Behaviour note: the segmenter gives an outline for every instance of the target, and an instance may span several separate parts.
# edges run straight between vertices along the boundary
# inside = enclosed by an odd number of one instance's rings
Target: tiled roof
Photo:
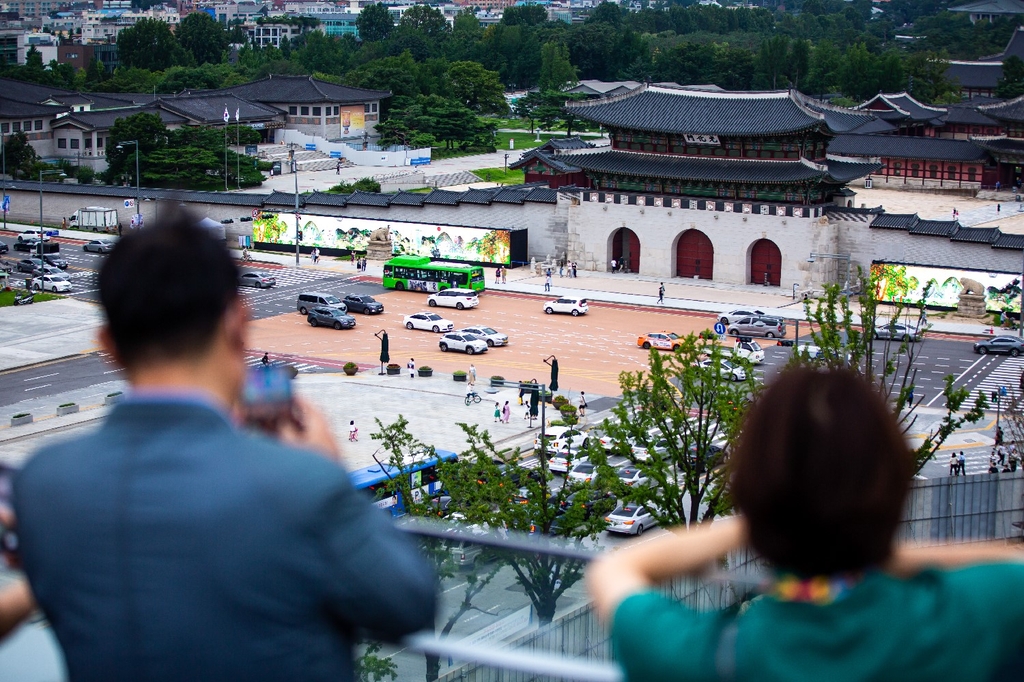
[[[492,202],[495,192],[491,189],[470,189],[463,193],[459,203],[488,205]]]
[[[972,139],[973,143],[997,156],[1003,155],[1018,156],[1024,155],[1024,140],[1014,138],[998,137],[993,138],[978,138]]]
[[[117,109],[108,109],[93,111],[74,112],[54,122],[51,127],[60,127],[68,123],[77,123],[86,130],[105,130],[111,128],[117,120],[129,117],[139,113],[157,114],[165,125],[186,123],[188,119],[175,113],[159,107],[148,106],[146,107],[133,107]]]
[[[877,118],[873,118],[860,126],[848,132],[852,134],[890,133],[899,129],[887,121]]]
[[[69,107],[50,105],[45,105],[13,99],[6,96],[0,96],[0,118],[20,118],[32,116],[53,116],[67,111]]]
[[[920,220],[917,214],[896,214],[882,213],[873,220],[870,226],[874,228],[888,229],[908,231],[916,227]]]
[[[7,96],[15,95],[18,100],[37,103],[62,95],[66,96],[74,94],[72,90],[41,85],[30,82],[7,78],[0,78],[0,92],[6,93]]]
[[[992,244],[1001,234],[999,228],[978,228],[962,227],[950,237],[951,241],[957,242],[980,243]]]
[[[651,86],[644,86],[629,93],[611,98],[567,103],[565,107],[583,119],[613,127],[664,133],[752,136],[794,132],[825,126],[824,116],[811,110],[789,91],[769,92],[706,92]]]
[[[828,149],[830,155],[873,157],[953,161],[980,161],[987,158],[986,152],[971,141],[894,135],[861,135],[850,134],[839,136],[830,142]]]
[[[1020,0],[976,0],[954,7],[950,7],[949,11],[985,14],[1004,14],[1008,15],[1013,14],[1024,14],[1024,1]]]
[[[557,199],[558,191],[547,187],[534,187],[528,194],[525,199],[525,201],[533,203],[557,203]]]
[[[579,172],[580,168],[570,163],[569,160],[575,157],[571,155],[559,157],[553,154],[538,149],[534,149],[524,154],[519,160],[514,163],[509,165],[509,168],[515,170],[523,167],[534,161],[539,161],[550,168],[559,173],[572,173]]]
[[[393,195],[360,191],[357,190],[347,197],[347,205],[350,205],[385,207],[389,206],[391,199]]]
[[[882,164],[875,162],[851,162],[829,159],[826,163],[829,175],[832,180],[844,184],[868,175],[874,172],[880,168]]]
[[[968,102],[961,105],[950,106],[945,121],[948,124],[976,125],[985,126],[997,126],[1001,125],[995,120],[978,110],[977,104],[972,104]]]
[[[1018,250],[1024,250],[1024,235],[1016,234],[1005,234],[1001,233],[992,243],[993,248],[1013,249]]]
[[[216,95],[183,97],[161,99],[160,106],[202,124],[223,124],[223,110],[229,111],[229,119],[233,123],[236,110],[240,113],[240,121],[263,121],[281,116],[282,112],[277,109],[243,99],[231,93],[221,93]]]
[[[768,183],[810,181],[825,178],[826,171],[798,161],[768,161],[697,158],[615,151],[574,156],[574,160],[579,167],[586,171],[636,177],[656,177],[665,179],[705,181],[724,181],[754,183]]]
[[[532,190],[528,188],[516,187],[511,188],[501,188],[495,195],[493,201],[498,203],[523,204]]]
[[[417,206],[422,206],[426,195],[421,193],[416,193],[401,191],[391,196],[390,205]]]
[[[594,144],[583,140],[578,136],[564,138],[550,138],[547,143],[537,148],[542,151],[553,151],[553,152],[594,148]]]
[[[265,197],[263,204],[270,206],[282,206],[295,208],[295,193],[290,193],[280,192],[275,190],[269,195],[264,195]],[[299,207],[301,208],[305,202],[305,196],[300,194],[299,197]]]
[[[944,114],[946,110],[942,108],[932,107],[921,103],[905,92],[889,94],[880,93],[857,107],[858,110],[868,111],[887,120],[897,119],[918,122],[932,120]],[[873,109],[871,105],[881,105],[883,109]]]
[[[248,83],[221,89],[204,94],[232,93],[244,99],[266,103],[321,103],[348,104],[378,100],[390,97],[391,92],[337,85],[308,76],[268,76],[267,78]]]
[[[317,205],[343,207],[347,205],[349,195],[317,191],[305,197],[305,205]]]
[[[915,226],[910,229],[909,233],[913,235],[921,235],[950,237],[961,228],[959,222],[954,220],[950,221],[920,220]]]
[[[828,104],[822,101],[806,98],[805,103],[809,108],[824,115],[826,122],[831,130],[838,133],[848,132],[877,119],[870,113],[848,109]]]
[[[1024,121],[1024,95],[999,103],[979,106],[979,110],[986,115],[1001,121],[1018,122]]]
[[[447,190],[435,189],[425,196],[423,203],[428,204],[455,206],[459,203],[462,193]]]
[[[1002,75],[1002,63],[998,61],[993,62],[950,61],[945,73],[946,78],[952,82],[966,88],[977,88],[994,89]]]

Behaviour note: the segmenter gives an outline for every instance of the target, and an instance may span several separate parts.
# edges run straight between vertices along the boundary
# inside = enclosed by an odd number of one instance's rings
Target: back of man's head
[[[203,353],[209,346],[228,308],[237,298],[238,270],[224,243],[196,224],[194,219],[186,213],[177,212],[159,221],[161,225],[130,233],[120,239],[99,273],[100,299],[106,313],[109,332],[121,362],[129,368],[145,362],[174,360]]]

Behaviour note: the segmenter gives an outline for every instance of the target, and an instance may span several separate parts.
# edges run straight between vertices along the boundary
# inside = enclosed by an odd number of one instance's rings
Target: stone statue
[[[390,225],[384,227],[378,228],[370,234],[369,240],[373,242],[391,242],[390,231]]]
[[[958,305],[957,314],[964,317],[977,318],[983,318],[986,314],[985,286],[976,280],[964,277],[959,279],[963,288],[958,297]]]

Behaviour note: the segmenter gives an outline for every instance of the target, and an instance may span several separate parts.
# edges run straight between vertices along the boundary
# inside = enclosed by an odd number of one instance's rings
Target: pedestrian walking
[[[958,460],[960,475],[966,475],[966,462],[964,452],[960,451],[958,456]]]
[[[270,365],[269,355],[268,352],[265,352],[261,360],[262,365],[265,367],[269,367]]]
[[[506,400],[502,408],[502,417],[501,421],[506,424],[508,424],[510,419],[511,414],[511,410],[510,406],[509,401]]]
[[[585,416],[586,410],[588,406],[585,395],[585,391],[581,391],[579,400],[578,415],[581,418]]]
[[[1004,438],[1002,427],[997,427],[995,434],[995,445],[1002,445]]]
[[[615,273],[617,268],[617,260],[613,258],[610,263],[612,273]]]
[[[550,270],[546,276],[545,283],[545,292],[549,292],[551,291],[551,287],[552,277],[550,272]]]
[[[407,367],[409,374],[410,378],[415,378],[415,363],[414,358],[410,358],[409,362],[407,363]]]
[[[559,265],[559,277],[562,278],[564,277],[564,262],[560,260]]]
[[[1006,448],[1001,445],[996,448],[996,454],[1000,465],[1004,465],[1006,461]]]
[[[664,300],[665,287],[663,282],[659,285],[658,295],[658,299],[657,304],[663,304]]]
[[[520,381],[520,386],[518,396],[518,405],[523,405],[524,403],[525,388],[523,387],[523,383],[524,382]]]
[[[997,204],[997,214],[1001,212],[1001,204]]]
[[[477,379],[477,371],[474,364],[471,363],[469,370],[469,381],[475,384]]]
[[[502,410],[499,402],[495,402],[494,411],[493,415],[494,419],[493,418],[494,423],[498,423],[501,419],[502,415]]]
[[[501,273],[502,269],[500,265],[496,269],[495,280],[495,284],[496,284],[500,283],[501,277]]]
[[[572,267],[572,277],[575,278],[577,277],[577,263],[573,260]]]
[[[988,470],[988,473],[998,473],[998,467],[996,461],[998,461],[994,452],[990,454],[990,462]]]
[[[354,251],[352,252],[350,252],[350,261],[354,266],[355,262],[355,255]]]
[[[501,281],[502,285],[507,283],[506,279],[507,275],[507,267],[503,266],[502,265],[501,272]]]
[[[354,420],[351,419],[349,429],[349,442],[358,442],[358,429],[354,423]]]
[[[336,175],[340,175],[341,165],[342,165],[340,159],[337,163],[336,168]]]
[[[955,452],[951,454],[950,463],[950,470],[949,475],[954,476],[958,475],[959,469],[959,465],[957,455]]]

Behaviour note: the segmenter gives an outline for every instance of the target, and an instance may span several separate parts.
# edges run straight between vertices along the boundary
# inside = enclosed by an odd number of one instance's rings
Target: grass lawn
[[[566,138],[565,134],[561,133],[542,132],[540,136],[541,142],[536,142],[536,134],[512,132],[498,132],[496,135],[496,146],[499,151],[509,151],[509,139],[515,140],[515,150],[531,149],[540,146],[553,137],[558,138]],[[599,135],[589,135],[584,134],[582,137],[598,137]]]
[[[506,185],[521,184],[525,181],[525,173],[521,170],[510,170],[506,171],[503,166],[496,168],[484,168],[471,171],[483,180],[489,182],[501,183]]]
[[[19,290],[15,289],[10,291],[0,291],[0,307],[8,306],[12,306],[16,294],[24,294],[26,290]],[[36,303],[63,298],[62,296],[46,293],[36,292],[34,300]]]

